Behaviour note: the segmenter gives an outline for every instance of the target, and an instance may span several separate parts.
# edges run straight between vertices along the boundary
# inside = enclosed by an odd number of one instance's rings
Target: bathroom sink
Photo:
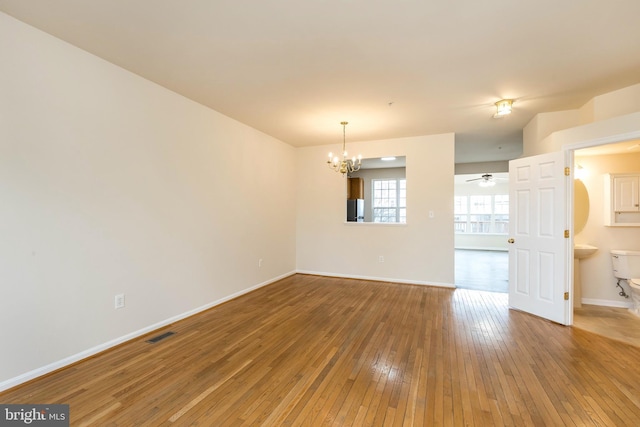
[[[580,259],[588,257],[597,251],[598,249],[597,247],[586,244],[575,244],[574,247],[574,258],[576,258]]]

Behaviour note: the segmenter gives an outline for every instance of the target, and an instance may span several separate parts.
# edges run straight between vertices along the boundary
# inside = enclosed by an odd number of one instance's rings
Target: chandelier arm
[[[356,156],[352,159],[347,159],[346,144],[346,125],[349,123],[345,121],[340,123],[343,125],[343,138],[342,157],[341,161],[337,155],[331,160],[332,153],[329,153],[329,159],[327,162],[328,166],[332,168],[334,171],[339,172],[345,175],[359,170],[361,166],[361,156],[359,155],[356,162]]]

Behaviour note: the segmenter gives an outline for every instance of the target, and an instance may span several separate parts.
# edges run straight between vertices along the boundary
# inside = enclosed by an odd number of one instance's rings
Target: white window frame
[[[462,195],[454,197],[454,219],[455,233],[460,234],[493,234],[508,235],[509,214],[508,210],[509,194],[500,194],[484,195]],[[489,198],[488,211],[480,212],[472,203],[472,198]],[[506,213],[504,209],[506,202]],[[477,219],[472,220],[473,216]],[[488,205],[484,203],[485,208]]]
[[[372,222],[377,223],[401,223],[406,224],[406,178],[371,179],[371,206]],[[381,198],[389,202],[381,204],[386,206],[376,206],[376,202],[381,197],[376,197],[377,183],[382,182],[395,182],[395,198],[387,197]],[[386,215],[381,215],[376,211],[385,211]],[[381,191],[386,191],[383,189],[377,189]]]

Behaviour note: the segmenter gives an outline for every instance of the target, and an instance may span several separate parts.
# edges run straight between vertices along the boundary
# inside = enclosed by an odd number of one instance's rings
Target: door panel
[[[569,239],[564,238],[568,205],[566,197],[569,178],[564,175],[565,161],[563,152],[557,152],[510,161],[510,215],[513,219],[510,223],[510,237],[513,241],[509,249],[510,276],[509,281],[509,303],[511,307],[563,324],[568,324],[567,310],[571,308],[569,302],[564,300],[564,293],[569,290],[567,267]]]
[[[552,303],[553,301],[553,280],[555,276],[554,267],[554,253],[540,252],[539,254],[540,276],[540,287],[539,299]]]
[[[515,276],[517,279],[515,284],[515,288],[517,293],[523,295],[529,295],[530,283],[530,274],[529,267],[531,263],[529,259],[530,252],[527,250],[516,249],[516,267]],[[511,276],[509,282],[511,288]],[[511,266],[510,271],[511,273]],[[511,264],[511,258],[510,261]]]

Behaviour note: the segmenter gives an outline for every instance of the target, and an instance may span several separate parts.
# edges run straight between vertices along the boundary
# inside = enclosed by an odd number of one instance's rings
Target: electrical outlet
[[[380,255],[378,258],[378,262],[380,263],[384,263],[384,256]]]
[[[119,294],[115,296],[115,309],[120,309],[125,307],[125,294]]]

